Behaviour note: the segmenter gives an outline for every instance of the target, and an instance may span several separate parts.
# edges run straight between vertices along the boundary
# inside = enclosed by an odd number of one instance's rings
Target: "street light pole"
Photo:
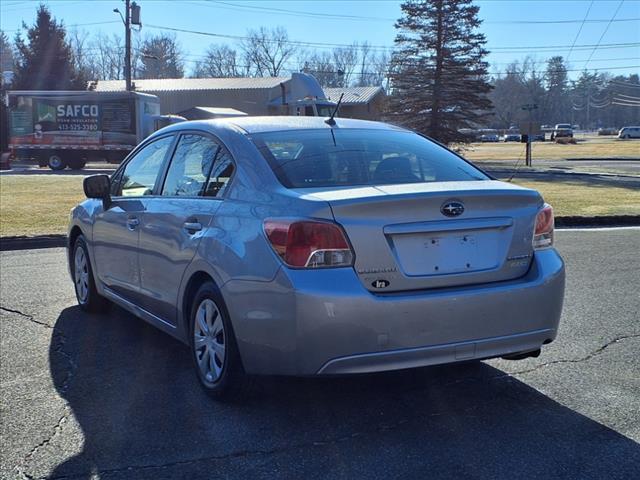
[[[132,89],[131,59],[131,33],[130,0],[125,0],[126,7],[125,20],[125,71],[126,91],[131,91]]]

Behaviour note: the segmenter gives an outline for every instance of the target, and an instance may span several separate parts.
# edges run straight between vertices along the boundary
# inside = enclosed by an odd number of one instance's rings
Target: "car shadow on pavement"
[[[482,362],[363,376],[319,379],[265,378],[257,380],[256,393],[238,403],[219,403],[209,398],[200,388],[191,367],[188,351],[183,345],[116,307],[107,315],[90,315],[73,306],[62,311],[55,325],[50,350],[50,366],[54,384],[83,431],[83,451],[59,463],[49,477],[150,478],[392,478],[633,478],[640,464],[640,446],[619,433],[548,398],[544,394]]]

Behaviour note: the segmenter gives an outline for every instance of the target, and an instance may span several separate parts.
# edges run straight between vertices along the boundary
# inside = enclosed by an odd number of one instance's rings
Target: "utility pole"
[[[125,0],[126,7],[125,20],[125,71],[126,91],[132,91],[131,55],[131,26],[130,19],[131,21],[130,8],[130,0]]]
[[[120,14],[125,27],[125,61],[124,70],[126,87],[126,91],[132,91],[132,79],[131,56],[131,25],[135,25],[142,26],[140,19],[140,7],[135,2],[130,2],[130,0],[125,0],[125,13],[124,18],[118,8],[112,10],[116,13]]]

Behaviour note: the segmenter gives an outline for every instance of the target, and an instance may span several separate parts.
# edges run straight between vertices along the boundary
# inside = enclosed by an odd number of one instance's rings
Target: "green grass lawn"
[[[84,198],[81,176],[44,175],[0,175],[0,236],[28,236],[66,233],[70,209]],[[541,192],[547,202],[553,205],[556,216],[579,215],[577,216],[640,214],[640,191],[619,187],[591,185],[580,182],[569,181],[557,182],[515,179],[513,183],[536,189]]]

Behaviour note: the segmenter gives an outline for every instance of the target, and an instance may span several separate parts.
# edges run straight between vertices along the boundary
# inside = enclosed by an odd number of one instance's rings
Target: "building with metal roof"
[[[364,87],[324,88],[326,98],[336,103],[344,92],[344,95],[341,104],[340,111],[338,115],[345,118],[353,118],[375,120],[380,120],[386,98],[386,94],[383,88],[379,86],[366,86]]]
[[[176,113],[178,115],[187,119],[188,120],[198,120],[223,118],[242,116],[247,116],[247,113],[232,108],[216,107],[209,107],[198,106]]]
[[[295,73],[290,77],[194,78],[166,79],[135,79],[134,84],[135,91],[156,95],[160,100],[161,114],[177,114],[198,106],[217,108],[231,108],[250,115],[296,114],[295,105],[303,100],[314,100],[327,103],[324,92],[313,76],[302,73]],[[125,80],[99,80],[89,83],[88,88],[100,92],[125,91]],[[290,108],[284,108],[287,104]]]

